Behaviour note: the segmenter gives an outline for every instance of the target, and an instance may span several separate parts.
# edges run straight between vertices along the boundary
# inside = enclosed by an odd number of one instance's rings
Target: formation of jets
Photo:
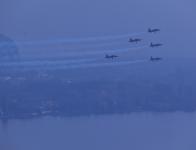
[[[129,41],[131,43],[137,43],[142,41],[142,39],[138,38],[130,38]],[[152,48],[159,47],[163,45],[164,44],[158,43],[152,43],[151,41],[150,46]],[[152,57],[151,55],[150,60],[151,61],[153,62],[160,61],[163,59],[160,57]],[[160,29],[155,28],[153,29],[149,28],[148,31],[148,33],[153,33],[160,32]],[[107,59],[113,59],[118,57],[120,56],[114,55],[110,55],[106,54],[105,57]]]

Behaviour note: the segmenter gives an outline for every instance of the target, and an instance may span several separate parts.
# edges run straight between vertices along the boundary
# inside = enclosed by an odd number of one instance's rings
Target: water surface
[[[167,113],[163,114],[139,113],[134,113],[129,115],[94,116],[88,117],[62,118],[53,118],[49,117],[31,120],[12,120],[0,125],[0,149],[5,150],[55,150],[53,149],[63,150],[67,149],[72,150],[80,149],[85,150],[120,150],[118,149],[129,150],[131,149],[138,150],[195,150],[196,146],[195,142],[196,134],[196,113]]]

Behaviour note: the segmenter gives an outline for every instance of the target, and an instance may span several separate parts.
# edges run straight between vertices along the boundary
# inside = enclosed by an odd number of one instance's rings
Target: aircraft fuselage
[[[150,46],[150,47],[154,48],[155,47],[159,47],[163,45],[164,44],[157,43],[159,44],[155,44],[151,43]]]
[[[142,41],[143,40],[138,38],[134,39],[130,38],[129,41],[130,42],[132,43],[135,42],[137,43]]]
[[[119,57],[115,55],[105,55],[105,58],[108,59],[113,59]]]
[[[152,57],[151,55],[150,61],[154,62],[157,61],[161,61],[163,59],[160,57]]]
[[[148,32],[151,33],[155,33],[160,31],[160,29],[148,29]]]

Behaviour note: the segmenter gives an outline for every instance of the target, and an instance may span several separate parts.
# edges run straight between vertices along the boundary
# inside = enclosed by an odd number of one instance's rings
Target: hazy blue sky
[[[177,57],[183,56],[194,57],[196,53],[195,52],[196,43],[195,42],[196,35],[195,31],[196,21],[195,22],[196,12],[195,7],[196,2],[192,0],[113,0],[2,0],[0,3],[0,18],[1,22],[0,27],[0,32],[9,36],[16,40],[33,40],[44,39],[88,37],[92,36],[115,35],[147,31],[147,27],[156,27],[161,28],[162,32],[158,37],[154,36],[152,38],[153,41],[162,41],[165,45],[160,54],[168,56],[173,56]]]
[[[140,46],[148,44],[151,42],[162,42],[164,46],[158,49],[153,50],[149,48],[140,51],[119,54],[120,56],[119,60],[142,59],[148,59],[151,55],[163,57],[164,61],[160,64],[155,65],[149,64],[139,64],[144,66],[137,68],[137,64],[116,70],[112,70],[104,71],[104,69],[89,71],[89,74],[85,76],[86,71],[79,70],[79,75],[75,74],[77,79],[83,77],[89,79],[88,75],[94,79],[98,76],[100,79],[104,78],[111,79],[111,75],[121,79],[128,77],[133,73],[140,80],[143,78],[152,82],[156,82],[154,78],[160,81],[164,80],[173,84],[180,82],[194,84],[195,64],[196,51],[195,53],[196,43],[196,34],[195,30],[196,24],[196,12],[195,8],[196,2],[192,0],[105,0],[2,0],[0,3],[0,18],[1,22],[0,27],[0,32],[12,38],[17,41],[45,40],[49,39],[54,40],[58,39],[81,38],[99,36],[128,34],[140,32],[146,32],[149,27],[156,27],[161,29],[161,32],[155,35],[151,35],[147,34],[139,36],[144,39]],[[60,46],[58,45],[52,45],[20,47],[21,54],[38,55],[44,58],[46,55],[55,56],[64,56],[71,51],[69,44],[64,44]],[[83,52],[81,47],[87,46],[91,50],[98,50],[103,48],[107,49],[124,48],[134,47],[127,42],[128,39],[121,39],[120,43],[114,41],[104,42],[112,45],[105,48],[104,43],[98,41],[92,44],[88,43],[87,45],[77,44],[73,44],[79,53]],[[105,54],[101,54],[92,57],[99,58],[103,58]],[[82,58],[89,58],[90,56],[84,56]],[[101,46],[98,44],[104,44]]]

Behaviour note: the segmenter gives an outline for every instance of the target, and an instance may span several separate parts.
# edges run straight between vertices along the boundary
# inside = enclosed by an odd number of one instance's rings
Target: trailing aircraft
[[[148,31],[150,33],[155,33],[160,31],[160,29],[153,29],[149,28]]]
[[[158,47],[162,46],[164,44],[159,43],[155,44],[151,43],[150,46],[151,48]]]
[[[116,55],[110,55],[106,54],[105,57],[107,59],[113,59],[119,57]]]
[[[136,42],[137,43],[142,41],[142,39],[136,38],[135,39],[131,38],[130,37],[129,42],[133,43]]]
[[[152,57],[151,55],[150,60],[150,61],[154,62],[157,61],[161,61],[163,59],[160,57]]]

